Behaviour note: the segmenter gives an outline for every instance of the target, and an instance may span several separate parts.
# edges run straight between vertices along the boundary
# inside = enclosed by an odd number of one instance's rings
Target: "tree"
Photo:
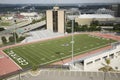
[[[67,25],[65,26],[69,27],[72,27],[72,21],[70,19],[68,22],[67,20]]]
[[[7,40],[5,36],[2,36],[1,39],[3,43],[3,44],[7,44]]]
[[[79,26],[77,22],[75,22],[74,25],[74,31],[77,31],[75,32],[79,31]]]
[[[110,63],[111,62],[109,58],[108,57],[105,61],[107,65],[108,67]]]
[[[99,71],[103,71],[106,72],[110,71],[114,71],[112,67],[108,65],[111,63],[109,62],[111,62],[109,58],[107,58],[106,60],[105,58],[105,63],[107,64],[102,64],[105,66],[101,68],[100,67]]]
[[[32,67],[32,71],[36,71],[39,67],[38,65],[33,65]]]
[[[81,27],[81,31],[87,31],[88,30],[88,26],[86,25],[82,25]]]
[[[89,31],[96,31],[96,25],[92,25],[89,27]]]
[[[15,41],[13,36],[10,36],[9,38],[9,42],[14,42]]]
[[[109,58],[107,58],[106,60],[105,58],[105,63],[107,64],[102,64],[105,66],[101,68],[100,67],[99,71],[103,71],[104,73],[104,80],[106,80],[106,73],[109,71],[114,71],[114,70],[110,65],[109,67],[110,62],[111,62]]]
[[[99,26],[97,26],[96,30],[99,31],[101,31],[101,27]]]
[[[95,20],[93,20],[90,25],[91,26],[98,26],[99,25],[99,21]]]
[[[113,30],[117,32],[120,32],[120,24],[116,24],[113,26]]]
[[[36,22],[36,20],[34,18],[32,21],[32,24],[35,24]]]
[[[0,22],[2,20],[1,16],[0,18]]]
[[[5,29],[1,27],[0,30],[1,31],[5,30]]]
[[[19,41],[21,41],[25,39],[25,37],[21,36],[20,36],[18,40]]]

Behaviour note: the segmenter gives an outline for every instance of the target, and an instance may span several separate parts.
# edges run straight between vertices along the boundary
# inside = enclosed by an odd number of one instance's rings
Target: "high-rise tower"
[[[64,33],[65,31],[64,26],[65,28],[65,11],[60,9],[58,9],[60,8],[56,6],[51,10],[47,10],[46,12],[46,16],[47,20],[46,18],[47,22],[47,28],[48,30],[52,30],[54,32]]]

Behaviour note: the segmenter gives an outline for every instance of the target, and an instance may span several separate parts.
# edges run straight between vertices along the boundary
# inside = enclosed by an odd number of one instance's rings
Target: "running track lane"
[[[12,72],[19,70],[21,69],[11,60],[11,59],[0,50],[0,57],[1,55],[0,60],[0,76],[5,75]]]

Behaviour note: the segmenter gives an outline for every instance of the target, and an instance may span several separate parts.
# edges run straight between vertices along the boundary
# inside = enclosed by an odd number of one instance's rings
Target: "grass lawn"
[[[1,21],[0,26],[10,26],[10,23],[8,22],[2,22]]]
[[[38,65],[42,65],[51,63],[62,59],[65,58],[71,57],[71,36],[70,36],[68,37],[67,37],[56,39],[44,41],[39,42],[25,45],[14,47],[13,47],[9,49],[5,49],[4,52],[9,55],[12,59],[16,61],[16,63],[18,63],[22,68],[30,66]],[[100,48],[104,46],[105,46],[111,42],[109,41],[111,40],[97,37],[95,37],[85,34],[78,34],[80,35],[75,35],[74,38],[75,41],[74,46],[74,55],[82,54],[86,52]],[[110,41],[113,42],[113,40]]]

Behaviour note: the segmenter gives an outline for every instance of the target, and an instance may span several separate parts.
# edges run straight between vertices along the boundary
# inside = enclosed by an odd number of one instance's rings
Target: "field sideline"
[[[45,41],[35,43],[24,45],[19,46],[10,48],[11,49],[5,49],[4,52],[10,56],[14,61],[15,59],[15,62],[19,64],[22,68],[30,66],[39,65],[47,64],[67,58],[71,56],[71,36],[67,36],[69,37],[59,38],[61,39],[56,39]],[[93,50],[103,47],[109,44],[110,42],[110,40],[108,39],[102,38],[95,36],[93,36],[85,34],[78,34],[80,35],[75,35],[74,38],[75,42],[74,47],[74,55],[82,54],[83,53]],[[112,40],[111,40],[112,42],[114,41]]]

